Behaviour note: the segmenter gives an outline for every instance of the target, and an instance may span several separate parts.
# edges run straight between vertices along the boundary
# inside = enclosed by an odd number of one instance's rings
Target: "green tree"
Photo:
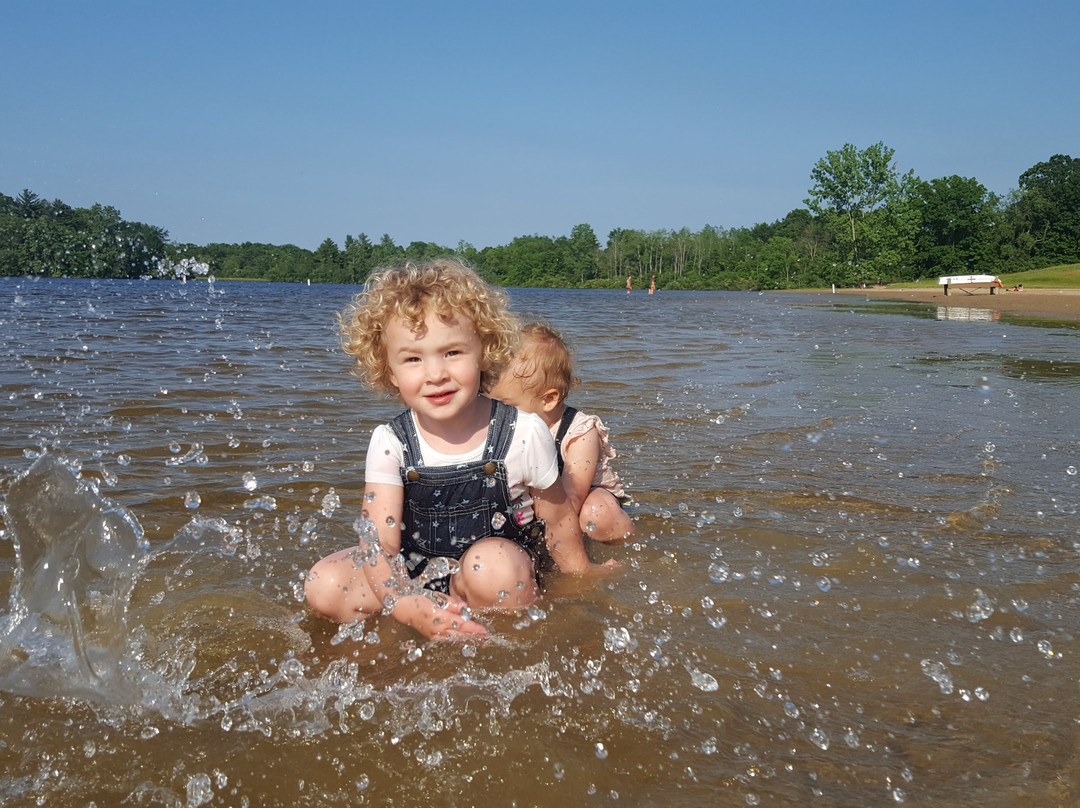
[[[1011,219],[1016,225],[1017,238],[1030,244],[1032,256],[1046,263],[1073,261],[1080,259],[1080,159],[1059,154],[1034,166],[1020,175],[1018,193]]]
[[[592,227],[588,224],[578,224],[572,228],[566,251],[564,262],[570,282],[583,287],[587,281],[594,279],[597,275],[599,264],[599,242]]]
[[[988,268],[993,259],[993,235],[997,217],[998,198],[975,179],[954,175],[916,184],[916,203],[919,208],[919,223],[915,246],[915,265],[922,274],[960,274]]]
[[[895,151],[880,142],[860,151],[851,144],[846,144],[839,150],[827,152],[826,156],[817,162],[811,172],[812,186],[805,202],[811,210],[820,215],[826,211],[833,211],[841,215],[846,224],[850,242],[850,260],[856,268],[867,249],[860,250],[860,237],[867,235],[861,225],[872,212],[888,202],[900,190],[894,168],[889,168]]]
[[[330,238],[326,238],[314,252],[314,269],[312,280],[319,282],[341,282],[345,280],[345,273],[343,257],[336,243]]]
[[[405,258],[405,253],[404,249],[396,245],[393,240],[388,234],[384,234],[378,244],[373,247],[372,254],[372,262],[374,267],[383,267],[396,265],[402,263]]]
[[[355,283],[364,282],[372,269],[373,246],[366,234],[360,233],[356,238],[346,235],[343,260],[345,269],[350,282]]]
[[[42,215],[47,209],[47,204],[39,196],[28,189],[24,189],[14,200],[14,214],[25,219],[35,219]]]

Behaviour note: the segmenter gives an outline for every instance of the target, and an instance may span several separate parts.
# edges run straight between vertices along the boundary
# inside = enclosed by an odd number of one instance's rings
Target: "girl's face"
[[[440,423],[449,426],[456,424],[455,420],[473,414],[469,407],[475,404],[478,398],[483,367],[483,346],[471,322],[458,317],[445,321],[429,311],[425,318],[425,329],[420,333],[412,332],[404,321],[392,317],[385,329],[385,342],[391,379],[405,404],[414,410],[422,424],[433,426]]]

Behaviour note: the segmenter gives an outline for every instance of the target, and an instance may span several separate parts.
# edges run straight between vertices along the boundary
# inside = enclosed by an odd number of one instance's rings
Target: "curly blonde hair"
[[[471,267],[458,258],[440,258],[421,263],[378,269],[367,280],[363,288],[337,317],[341,344],[345,352],[354,358],[353,374],[374,389],[385,392],[396,392],[388,365],[385,332],[387,324],[393,319],[401,320],[415,333],[424,333],[427,314],[432,313],[447,322],[457,317],[469,321],[475,329],[483,348],[480,391],[487,392],[513,357],[519,343],[519,323],[508,307],[508,298],[503,291],[484,282]]]
[[[560,402],[566,399],[571,389],[580,383],[580,379],[574,375],[571,352],[565,340],[557,330],[543,322],[530,322],[521,327],[521,346],[510,371],[517,378],[521,380],[522,388],[529,391],[544,391],[552,388],[558,392]]]

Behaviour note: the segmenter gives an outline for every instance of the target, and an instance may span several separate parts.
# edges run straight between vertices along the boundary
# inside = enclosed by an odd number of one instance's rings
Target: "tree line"
[[[620,287],[628,276],[643,284],[654,275],[661,289],[777,289],[902,282],[945,274],[1012,272],[1080,261],[1080,159],[1058,154],[1020,174],[1017,188],[1001,198],[973,178],[952,176],[929,180],[898,172],[893,150],[879,142],[861,150],[850,144],[829,152],[812,167],[806,205],[771,223],[728,229],[707,225],[699,231],[613,229],[602,246],[590,224],[578,224],[568,236],[523,235],[506,244],[479,249],[462,241],[455,248],[422,241],[398,246],[388,234],[375,243],[364,233],[346,236],[342,247],[329,237],[313,251],[295,246],[251,243],[198,245],[172,242],[163,228],[124,220],[113,207],[72,208],[59,200],[48,202],[27,189],[14,198],[0,194],[0,274],[82,277],[172,277],[176,269],[196,262],[215,277],[361,284],[375,267],[451,254],[461,255],[492,281],[505,286],[562,287]]]

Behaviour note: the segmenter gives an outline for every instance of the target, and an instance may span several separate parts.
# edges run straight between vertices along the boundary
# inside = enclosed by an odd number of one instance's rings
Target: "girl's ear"
[[[541,401],[544,412],[552,412],[559,404],[561,400],[559,392],[556,389],[552,388],[543,392],[539,397]]]

